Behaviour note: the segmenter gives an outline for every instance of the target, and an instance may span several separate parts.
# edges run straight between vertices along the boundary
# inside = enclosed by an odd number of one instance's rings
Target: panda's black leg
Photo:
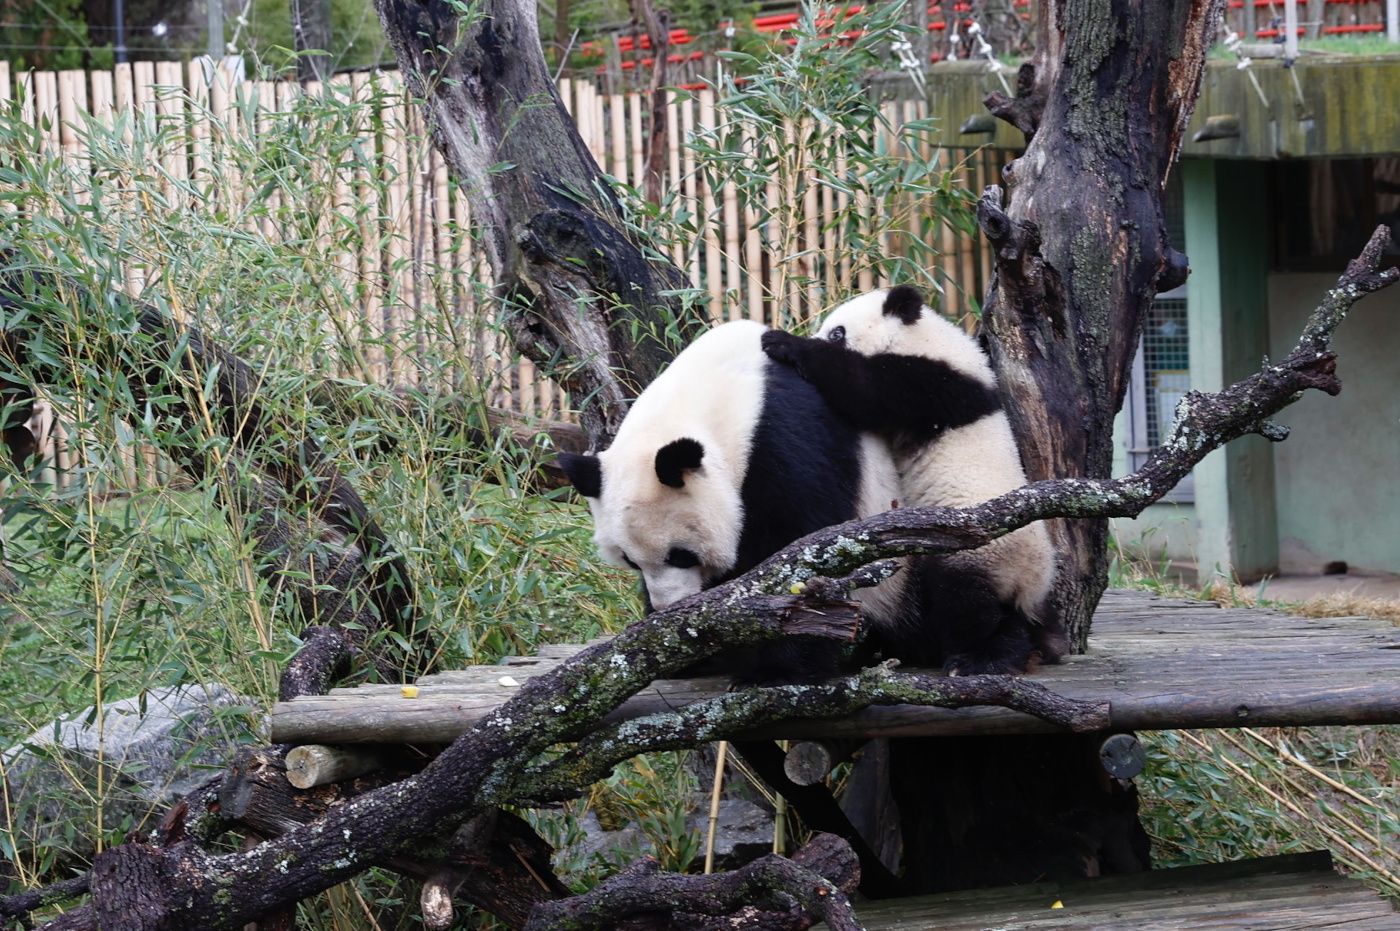
[[[1030,622],[1012,606],[1001,606],[1002,622],[991,636],[963,652],[950,654],[943,665],[949,675],[1020,674],[1028,671],[1038,653],[1034,646]]]
[[[729,675],[735,687],[807,683],[813,683],[829,679],[842,671],[844,650],[842,644],[823,638],[791,636],[758,646],[725,653],[706,662],[711,674]]]
[[[693,678],[715,676],[729,676],[734,687],[810,684],[828,680],[852,667],[847,661],[845,645],[825,638],[790,636],[777,641],[756,646],[726,650],[691,665],[675,674],[675,678]]]
[[[942,647],[941,659],[944,670],[953,675],[1024,673],[1033,653],[1029,626],[1019,613],[1002,602],[984,575],[965,566],[949,563],[936,557],[929,557],[921,568],[924,615],[936,630]]]

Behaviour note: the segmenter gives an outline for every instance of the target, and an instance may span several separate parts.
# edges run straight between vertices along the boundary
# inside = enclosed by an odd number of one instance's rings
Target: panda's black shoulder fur
[[[764,350],[775,360],[789,364],[818,390],[827,404],[856,429],[876,433],[900,445],[923,446],[946,431],[973,423],[1002,409],[995,390],[938,359],[886,353],[866,356],[839,344],[816,338],[806,338],[772,329],[762,336]]]
[[[861,485],[860,435],[856,427],[831,411],[818,389],[790,367],[769,362],[765,368],[765,391],[760,416],[752,434],[748,469],[740,492],[746,514],[733,576],[741,574],[801,536],[854,518]]]
[[[834,414],[816,389],[791,368],[769,361],[765,368],[765,390],[760,416],[752,431],[749,464],[740,492],[745,514],[735,567],[714,585],[741,575],[805,534],[855,518],[860,493],[862,468],[860,433],[849,423]],[[840,672],[841,648],[830,640],[801,637],[789,637],[757,647],[727,652],[691,671],[729,675],[738,684],[817,681]]]

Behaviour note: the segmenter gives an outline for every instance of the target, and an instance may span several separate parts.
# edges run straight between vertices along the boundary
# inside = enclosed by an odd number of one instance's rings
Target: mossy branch
[[[848,715],[874,705],[903,704],[952,708],[990,705],[1022,711],[1074,731],[1097,731],[1109,725],[1107,702],[1083,702],[1064,698],[1029,680],[1003,676],[949,677],[895,672],[897,662],[886,663],[822,683],[747,689],[688,705],[675,711],[650,715],[591,732],[561,757],[531,767],[513,792],[515,804],[528,806],[575,797],[609,774],[616,764],[639,754],[685,748],[741,735],[744,731],[760,725],[799,718],[822,718]]]

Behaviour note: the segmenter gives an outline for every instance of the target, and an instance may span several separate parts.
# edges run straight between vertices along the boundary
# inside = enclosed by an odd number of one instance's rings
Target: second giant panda
[[[999,399],[994,372],[982,347],[960,328],[925,305],[918,289],[901,286],[860,295],[831,311],[811,339],[772,329],[761,338],[769,357],[790,365],[817,388],[829,406],[855,427],[889,441],[901,476],[901,500],[908,506],[971,506],[1027,484],[1014,434]],[[887,652],[911,663],[938,663],[956,674],[1021,672],[1037,659],[1054,663],[1064,652],[1063,636],[1045,608],[1058,566],[1048,533],[1043,523],[1033,523],[975,550],[919,558],[913,563],[911,584],[918,585],[919,610],[884,645]]]
[[[898,496],[898,476],[887,444],[834,415],[816,388],[789,367],[768,360],[759,342],[767,327],[753,321],[735,321],[712,328],[687,347],[635,400],[609,448],[596,455],[563,454],[559,462],[577,491],[587,498],[595,524],[594,541],[605,560],[641,573],[648,610],[665,608],[688,596],[743,574],[789,543],[820,528],[891,509]],[[838,671],[839,649],[815,639],[792,638],[726,659],[727,668],[741,682],[767,682],[822,678]],[[874,625],[894,614],[903,575],[857,593]]]

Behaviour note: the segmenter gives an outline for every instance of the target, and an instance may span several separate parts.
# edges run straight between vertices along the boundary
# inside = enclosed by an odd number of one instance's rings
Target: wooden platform
[[[1167,599],[1140,592],[1112,591],[1105,596],[1095,618],[1090,652],[1036,672],[1033,680],[1069,697],[1109,700],[1113,728],[1140,730],[1234,726],[1400,723],[1400,628],[1386,621],[1361,618],[1306,619],[1261,609],[1226,609],[1211,603]],[[398,686],[363,686],[276,704],[271,715],[271,741],[278,743],[447,743],[505,699],[529,676],[549,669],[582,648],[576,644],[544,647],[538,655],[423,677],[417,697],[404,698]],[[754,735],[787,738],[847,736],[1039,733],[1054,729],[1037,718],[998,708],[945,709],[893,706],[872,708],[844,719],[795,721]],[[626,719],[665,710],[720,693],[728,683],[719,679],[657,681],[617,711]]]
[[[970,931],[1028,929],[1179,931],[1186,929],[1229,929],[1233,931],[1301,931],[1305,929],[1335,929],[1339,931],[1393,931],[1400,928],[1400,916],[1387,901],[1358,881],[1335,874],[1328,853],[1318,852],[1063,883],[1043,883],[860,904],[856,910],[867,931]]]

